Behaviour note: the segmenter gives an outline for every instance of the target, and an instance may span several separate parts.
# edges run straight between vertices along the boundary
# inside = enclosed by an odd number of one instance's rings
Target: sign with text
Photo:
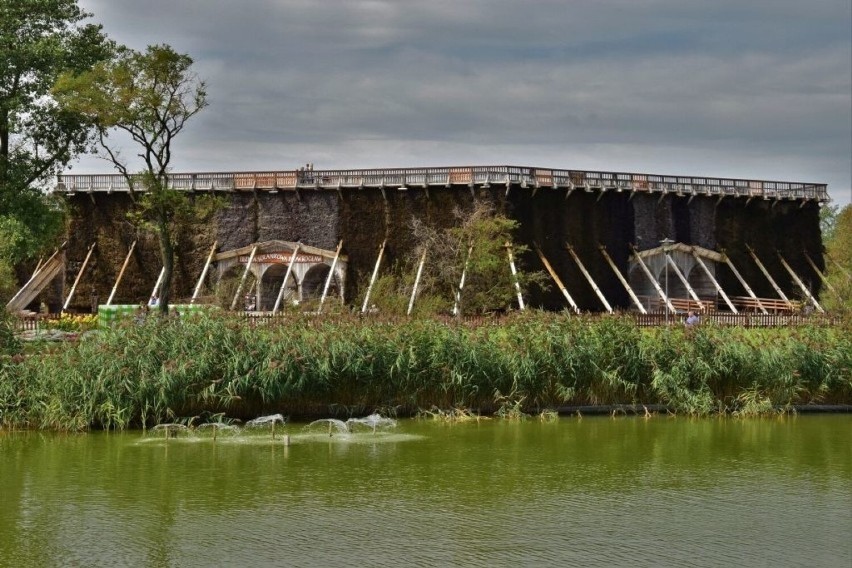
[[[264,253],[256,254],[252,263],[263,264],[291,264],[292,252],[272,252],[270,253]],[[295,263],[320,263],[324,262],[324,258],[320,255],[308,254],[299,253],[295,259]],[[238,261],[243,264],[247,264],[251,255],[238,256]]]

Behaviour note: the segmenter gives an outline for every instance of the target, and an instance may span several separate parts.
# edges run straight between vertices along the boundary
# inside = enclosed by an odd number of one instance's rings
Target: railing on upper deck
[[[493,184],[534,188],[550,188],[604,192],[609,190],[683,195],[726,196],[751,198],[828,201],[827,184],[698,177],[689,177],[649,174],[568,170],[510,166],[455,167],[346,170],[297,170],[254,172],[176,173],[169,176],[168,185],[176,190],[195,191],[297,191],[301,189],[339,190],[343,188],[392,188],[401,189],[436,186],[486,186]],[[120,174],[59,175],[54,191],[71,194],[79,192],[101,193],[126,192],[130,190],[126,179]],[[134,190],[143,191],[143,185],[134,183]]]

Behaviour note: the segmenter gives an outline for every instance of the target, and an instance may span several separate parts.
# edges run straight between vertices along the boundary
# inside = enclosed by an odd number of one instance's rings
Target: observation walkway
[[[369,188],[405,190],[411,188],[452,187],[488,188],[493,184],[507,187],[507,191],[514,186],[535,191],[542,188],[566,190],[566,197],[576,190],[603,193],[607,191],[686,196],[740,197],[750,199],[816,201],[828,202],[827,184],[726,178],[664,175],[637,173],[571,170],[510,166],[468,166],[423,168],[324,170],[307,169],[253,172],[175,173],[168,176],[168,187],[179,191],[224,192],[259,191],[274,193],[279,191],[364,189]],[[90,174],[78,175],[64,174],[58,176],[53,192],[66,194],[145,191],[140,178],[131,176],[132,188],[122,174]]]

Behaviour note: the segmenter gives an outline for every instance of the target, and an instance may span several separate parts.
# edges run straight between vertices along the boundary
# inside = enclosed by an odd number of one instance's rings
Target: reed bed
[[[663,404],[673,412],[700,415],[722,411],[744,415],[781,410],[795,404],[852,402],[852,333],[848,326],[751,329],[707,326],[640,329],[629,317],[587,318],[529,311],[496,321],[469,325],[426,319],[392,322],[336,316],[328,319],[299,315],[252,327],[239,318],[206,314],[185,315],[178,321],[153,318],[141,325],[130,324],[89,334],[76,342],[41,351],[0,352],[0,427],[71,430],[143,427],[195,417],[195,423],[210,417],[250,418],[275,412],[305,418],[368,413],[377,408],[394,409],[400,415],[446,415],[464,413],[518,418],[522,413],[536,415],[569,405]]]

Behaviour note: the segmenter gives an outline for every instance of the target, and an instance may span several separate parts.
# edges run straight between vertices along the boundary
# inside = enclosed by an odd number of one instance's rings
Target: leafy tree
[[[148,46],[144,53],[121,47],[112,59],[98,64],[90,71],[77,75],[66,75],[60,79],[55,92],[69,107],[86,116],[97,129],[99,149],[125,178],[137,205],[132,217],[139,225],[155,232],[158,236],[164,271],[159,307],[165,314],[168,310],[175,255],[175,235],[178,228],[192,213],[193,204],[185,194],[168,188],[173,139],[183,130],[189,120],[207,106],[206,84],[191,70],[193,61],[188,55],[176,53],[169,45]],[[138,156],[142,161],[140,174],[121,154],[121,143],[109,137],[116,132],[125,135],[139,151]]]
[[[427,265],[422,284],[423,293],[441,296],[449,304],[458,306],[458,313],[485,313],[497,310],[507,310],[517,305],[516,280],[524,294],[531,285],[544,286],[546,281],[541,272],[526,272],[521,269],[518,259],[527,251],[527,247],[512,243],[512,236],[517,228],[517,222],[497,213],[489,203],[478,200],[470,211],[455,211],[458,221],[454,227],[442,231],[415,220],[413,229],[415,238],[418,243],[417,259],[428,248],[427,255],[433,259]],[[509,246],[512,251],[518,271],[514,278],[510,270],[508,255]],[[457,298],[459,285],[463,271],[465,278],[464,286]]]
[[[847,205],[836,214],[836,220],[832,234],[825,242],[826,253],[830,258],[827,264],[827,274],[828,286],[824,287],[823,298],[823,303],[827,309],[846,314],[852,313],[852,205]]]
[[[53,175],[62,169],[78,154],[85,151],[90,140],[91,129],[82,117],[60,104],[50,93],[60,73],[81,73],[109,54],[112,47],[97,25],[82,23],[90,16],[79,8],[76,0],[0,0],[0,296],[5,297],[3,285],[14,287],[12,266],[43,249],[62,229],[62,208],[38,189]]]
[[[833,238],[839,213],[839,206],[837,205],[824,204],[820,210],[820,226],[822,237],[824,242],[828,242]]]

